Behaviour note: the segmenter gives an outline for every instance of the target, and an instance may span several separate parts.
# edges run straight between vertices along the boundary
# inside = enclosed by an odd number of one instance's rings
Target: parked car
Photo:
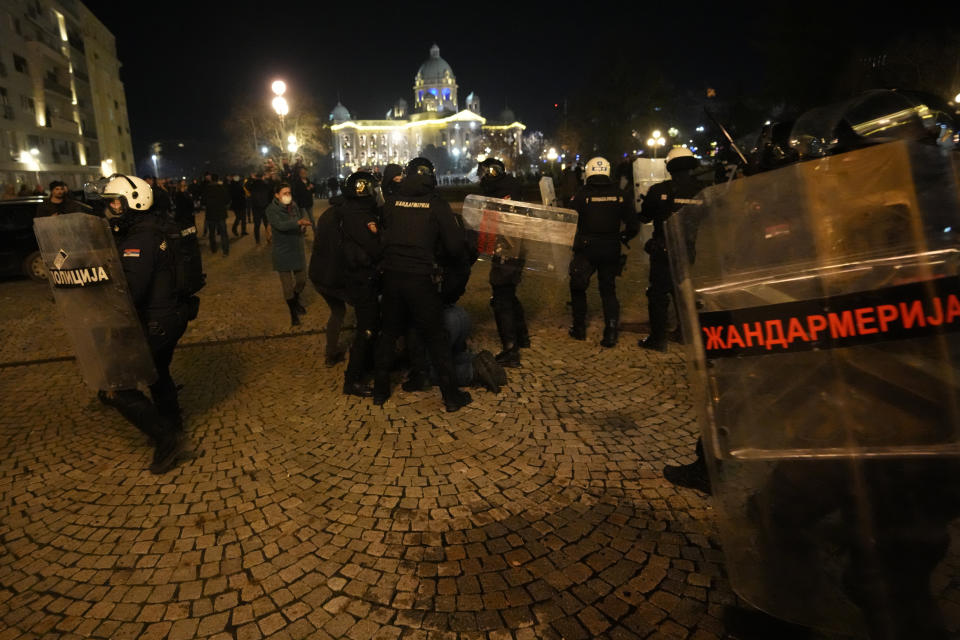
[[[47,272],[42,260],[33,228],[33,221],[37,214],[38,205],[44,201],[43,197],[31,196],[0,201],[0,275],[7,276],[23,275],[37,281],[47,281]],[[78,208],[85,212],[92,212],[91,207],[77,201]]]

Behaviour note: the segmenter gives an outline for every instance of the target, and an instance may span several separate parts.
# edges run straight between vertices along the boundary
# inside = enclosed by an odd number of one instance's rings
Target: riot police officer
[[[434,276],[437,263],[460,258],[464,249],[464,230],[447,203],[435,192],[436,180],[433,164],[425,158],[414,158],[407,166],[397,194],[386,202],[383,209],[382,226],[383,257],[381,263],[383,283],[382,306],[382,332],[377,346],[373,402],[381,406],[391,394],[389,373],[397,340],[404,333],[409,319],[427,348],[431,361],[437,370],[438,380],[446,410],[452,413],[471,402],[470,394],[457,389],[451,365],[451,356],[443,325],[443,305]]]
[[[641,222],[654,224],[653,235],[644,248],[650,256],[650,285],[647,291],[650,328],[650,335],[638,343],[641,347],[663,352],[667,351],[667,322],[669,307],[669,298],[673,293],[673,285],[666,245],[664,222],[681,207],[695,202],[694,197],[702,188],[701,183],[690,173],[700,165],[689,149],[678,147],[669,152],[666,161],[666,167],[672,178],[652,186],[644,198],[639,217]],[[688,241],[688,251],[693,249],[692,243]]]
[[[569,268],[573,323],[569,331],[570,336],[578,340],[586,340],[586,291],[593,273],[597,272],[605,323],[601,346],[612,347],[617,344],[619,328],[619,303],[616,296],[615,280],[621,269],[620,242],[626,243],[638,233],[638,223],[628,198],[612,180],[610,164],[605,158],[595,157],[588,162],[585,171],[586,181],[570,201],[570,206],[579,213],[573,247],[574,255]]]
[[[167,242],[162,220],[152,211],[153,195],[150,185],[140,178],[116,174],[105,185],[103,195],[108,202],[110,211],[119,215],[111,220],[128,288],[142,325],[158,376],[150,388],[152,401],[136,388],[100,393],[101,401],[117,408],[124,417],[152,439],[155,449],[150,471],[154,474],[163,474],[174,468],[186,447],[176,388],[169,369],[175,347],[186,328],[189,312],[177,289],[174,257]]]
[[[513,367],[520,367],[520,348],[526,348],[530,346],[529,336],[525,320],[524,310],[516,292],[522,277],[525,261],[522,254],[518,257],[504,257],[503,254],[510,255],[515,252],[501,251],[498,246],[494,252],[489,278],[492,291],[491,304],[502,347],[501,352],[494,357],[502,366]],[[520,190],[518,181],[506,172],[504,162],[495,158],[487,158],[478,164],[477,172],[480,177],[481,188],[484,196],[494,198],[520,200]],[[496,242],[501,245],[509,241],[502,236],[498,236]]]
[[[356,317],[356,330],[345,375],[344,393],[366,397],[372,396],[372,391],[362,383],[366,363],[372,361],[372,353],[379,324],[379,308],[377,282],[377,270],[381,252],[379,225],[379,212],[375,196],[376,178],[368,172],[359,171],[350,175],[344,183],[342,203],[338,205],[336,214],[340,217],[341,225],[345,288],[349,303],[353,305]]]

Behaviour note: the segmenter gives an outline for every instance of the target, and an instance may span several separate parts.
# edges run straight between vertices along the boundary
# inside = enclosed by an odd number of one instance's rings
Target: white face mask
[[[284,195],[280,197],[280,202],[284,205],[290,205],[292,202],[292,195]]]

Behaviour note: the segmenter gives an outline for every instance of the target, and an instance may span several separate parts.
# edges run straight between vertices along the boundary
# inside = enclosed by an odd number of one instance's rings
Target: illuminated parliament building
[[[459,108],[457,82],[451,67],[439,54],[439,48],[435,43],[430,50],[430,56],[420,67],[414,79],[412,109],[404,98],[399,99],[382,120],[354,120],[345,106],[339,102],[330,114],[335,159],[339,173],[344,176],[362,167],[382,167],[389,163],[402,164],[419,155],[434,158],[439,173],[467,174],[487,154],[500,156],[510,169],[522,152],[522,134],[526,126],[517,120],[510,109],[505,109],[494,122],[481,116],[479,99],[473,92],[467,96],[465,108]],[[446,158],[447,163],[436,163],[436,157]]]

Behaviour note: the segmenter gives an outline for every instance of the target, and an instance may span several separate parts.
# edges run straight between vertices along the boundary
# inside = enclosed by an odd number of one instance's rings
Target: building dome
[[[336,122],[351,121],[351,115],[345,106],[338,102],[330,114],[330,120]]]
[[[430,50],[430,56],[419,68],[417,74],[417,84],[423,84],[428,85],[439,84],[446,80],[451,81],[455,78],[451,67],[439,54],[439,47],[435,43]]]
[[[507,106],[499,115],[499,121],[505,124],[510,124],[516,121],[516,117],[513,111]]]

